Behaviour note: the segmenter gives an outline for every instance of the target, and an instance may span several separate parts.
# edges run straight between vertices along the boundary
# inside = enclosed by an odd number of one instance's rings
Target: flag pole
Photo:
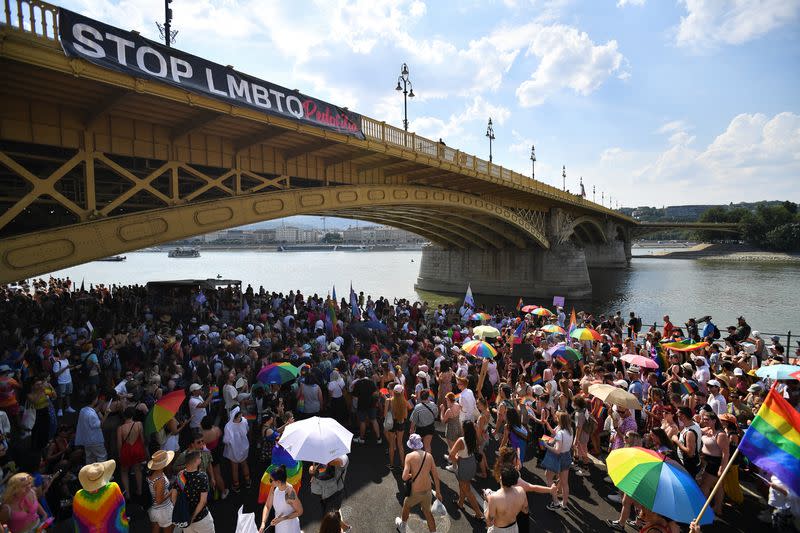
[[[729,459],[726,466],[709,495],[694,522],[698,524],[718,491],[722,485],[729,470],[733,464],[739,453],[739,447],[737,447]]]

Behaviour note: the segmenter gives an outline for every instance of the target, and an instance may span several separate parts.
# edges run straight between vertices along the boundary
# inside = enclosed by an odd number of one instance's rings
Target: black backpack
[[[174,484],[177,494],[172,514],[172,523],[176,526],[183,528],[188,527],[191,516],[188,501],[185,492],[186,479],[184,470],[177,477]]]
[[[720,339],[721,335],[719,328],[715,325],[714,324],[714,329],[712,335],[713,338],[716,339]]]
[[[637,316],[634,320],[634,331],[637,333],[641,331],[642,326],[642,322],[641,318]]]

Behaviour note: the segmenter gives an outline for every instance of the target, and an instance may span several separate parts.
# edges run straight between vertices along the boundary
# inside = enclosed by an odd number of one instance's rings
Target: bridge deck
[[[14,156],[47,160],[49,154],[33,154],[30,143],[137,158],[144,166],[177,159],[198,167],[223,169],[236,168],[272,177],[283,176],[330,185],[407,184],[440,187],[483,196],[502,206],[546,211],[551,207],[564,207],[573,212],[611,217],[628,225],[635,221],[614,211],[511,170],[368,117],[362,117],[363,140],[226,103],[162,83],[142,79],[102,68],[79,59],[66,57],[61,48],[56,26],[58,7],[40,1],[28,2],[8,1],[4,25],[0,25],[0,66],[5,74],[0,81],[0,141],[5,141],[2,151]],[[92,196],[81,191],[78,220],[89,220],[95,210],[88,204],[112,200],[116,192],[104,190],[102,186]],[[52,159],[63,162],[73,151]],[[153,207],[162,207],[169,202],[156,202]],[[13,190],[3,196],[14,197]]]

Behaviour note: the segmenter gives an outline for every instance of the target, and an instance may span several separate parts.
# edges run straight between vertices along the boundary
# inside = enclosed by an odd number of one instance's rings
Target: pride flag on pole
[[[573,307],[571,310],[570,321],[568,329],[568,333],[570,333],[577,328],[577,321],[575,312]]]
[[[800,415],[773,387],[770,391],[754,419],[740,442],[739,450],[757,466],[773,474],[790,488],[796,495],[800,495]]]
[[[465,296],[464,301],[464,305],[468,305],[474,309],[475,305],[473,295],[471,290],[471,286],[469,283],[468,286]]]
[[[518,312],[521,311],[521,310],[523,306],[523,301],[522,297],[520,297],[517,304],[516,309]]]
[[[525,321],[521,319],[520,323],[516,329],[513,334],[513,344],[522,344],[524,325],[525,327]]]
[[[358,298],[353,288],[351,283],[349,296],[350,300],[350,304],[352,316],[353,319],[361,320],[361,314],[358,301]]]

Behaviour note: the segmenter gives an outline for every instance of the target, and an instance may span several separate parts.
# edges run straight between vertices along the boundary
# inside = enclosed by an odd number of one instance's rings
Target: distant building
[[[424,239],[412,233],[399,229],[387,226],[368,226],[364,227],[349,227],[343,231],[343,242],[351,244],[382,244],[387,245],[410,244],[418,244],[424,242]]]

